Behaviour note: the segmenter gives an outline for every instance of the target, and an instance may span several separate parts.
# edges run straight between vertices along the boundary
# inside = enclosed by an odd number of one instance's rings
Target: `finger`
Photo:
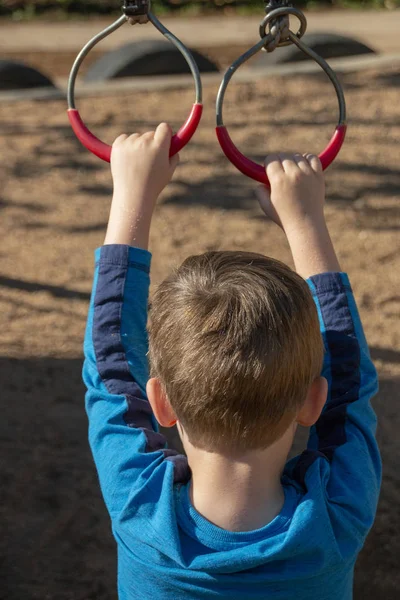
[[[322,173],[323,171],[322,165],[320,160],[319,157],[313,154],[307,154],[306,157],[313,171],[317,173]]]
[[[280,157],[278,154],[268,154],[264,162],[265,167],[268,177],[273,177],[273,176],[284,172]]]
[[[128,135],[126,134],[122,134],[116,138],[113,144],[113,145],[117,145],[127,140],[128,139]]]
[[[155,132],[153,131],[149,131],[142,134],[141,138],[148,140],[153,140],[155,136]]]
[[[140,139],[140,134],[138,133],[133,133],[135,134],[131,134],[128,139],[130,140],[128,141],[134,141],[138,139],[139,137]]]
[[[287,153],[283,153],[279,154],[283,169],[286,174],[291,174],[294,172],[298,172],[299,168],[298,164],[297,163],[293,154]]]
[[[312,170],[311,166],[309,162],[306,157],[298,153],[294,155],[294,159],[299,168],[305,173],[307,174],[311,174]]]
[[[155,132],[154,137],[155,141],[161,145],[165,145],[170,144],[172,135],[172,129],[167,123],[163,122],[157,128]]]

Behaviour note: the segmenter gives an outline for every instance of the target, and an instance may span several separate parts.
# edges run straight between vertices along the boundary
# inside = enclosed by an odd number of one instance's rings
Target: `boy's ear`
[[[148,382],[146,388],[148,399],[158,423],[163,427],[172,427],[177,423],[177,418],[167,397],[162,388],[161,382],[156,378],[151,378]]]
[[[298,413],[296,420],[298,424],[307,427],[313,426],[319,418],[326,403],[328,392],[328,381],[323,377],[319,377],[314,380],[309,389],[306,400],[304,404]]]

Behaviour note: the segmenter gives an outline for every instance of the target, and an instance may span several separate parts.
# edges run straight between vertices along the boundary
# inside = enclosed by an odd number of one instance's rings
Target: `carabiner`
[[[324,171],[333,162],[339,153],[344,142],[347,128],[346,121],[346,104],[343,89],[336,75],[326,61],[305,44],[300,39],[305,32],[307,23],[304,14],[297,9],[287,6],[270,11],[264,19],[260,27],[260,35],[265,35],[259,42],[235,61],[228,69],[225,74],[218,93],[216,108],[216,133],[221,147],[226,156],[239,171],[251,178],[265,185],[270,185],[264,167],[244,156],[235,145],[228,132],[223,120],[223,106],[226,90],[235,72],[242,65],[273,41],[273,36],[266,34],[266,26],[278,18],[287,15],[293,15],[300,19],[301,27],[296,35],[289,29],[287,40],[282,40],[277,46],[287,45],[288,42],[294,44],[303,52],[319,64],[328,76],[335,89],[339,104],[339,120],[333,136],[325,150],[319,155]]]
[[[131,18],[131,14],[129,10],[115,22],[90,40],[81,51],[74,62],[70,75],[68,85],[68,115],[70,123],[75,134],[82,144],[92,153],[106,162],[110,162],[112,147],[98,139],[84,124],[75,105],[75,86],[78,73],[83,61],[89,53],[98,43],[117,30]],[[170,152],[170,156],[175,155],[189,142],[197,129],[201,119],[203,110],[202,99],[202,83],[198,67],[189,49],[175,36],[149,11],[146,15],[148,20],[183,54],[190,68],[194,79],[196,98],[189,117],[172,139]],[[125,6],[130,3],[125,2]]]

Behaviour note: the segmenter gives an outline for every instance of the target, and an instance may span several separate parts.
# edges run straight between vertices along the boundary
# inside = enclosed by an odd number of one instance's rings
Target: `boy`
[[[324,220],[324,178],[317,156],[283,155],[268,158],[266,166],[272,193],[260,190],[260,203],[266,215],[283,228],[291,248],[297,274],[280,262],[247,252],[216,252],[190,258],[160,286],[154,297],[149,331],[151,379],[148,375],[146,335],[150,256],[147,250],[151,220],[157,198],[172,176],[179,159],[168,159],[172,131],[163,123],[155,132],[118,138],[113,146],[112,167],[114,193],[105,244],[96,254],[96,268],[85,342],[84,380],[88,389],[86,403],[90,426],[89,437],[118,549],[119,600],[228,598],[232,600],[270,599],[345,600],[351,599],[354,563],[375,517],[382,468],[375,438],[375,416],[369,401],[377,390],[377,380],[347,276],[341,272]],[[188,458],[166,448],[165,439],[157,430],[157,422],[167,428],[176,423]],[[312,428],[307,451],[286,464],[298,424]]]

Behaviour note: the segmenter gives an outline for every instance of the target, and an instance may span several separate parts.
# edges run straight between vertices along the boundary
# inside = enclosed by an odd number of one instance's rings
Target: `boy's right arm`
[[[280,156],[269,157],[267,171],[271,184],[271,194],[262,189],[259,194],[260,204],[268,216],[284,229],[290,246],[298,273],[306,279],[317,307],[325,349],[325,354],[323,375],[327,378],[329,385],[328,399],[320,418],[312,429],[307,450],[299,459],[296,470],[297,475],[307,487],[308,478],[318,457],[323,457],[330,466],[324,472],[326,493],[332,515],[340,519],[341,523],[356,539],[357,546],[361,546],[374,520],[381,482],[381,461],[375,437],[376,417],[370,402],[378,389],[377,373],[372,362],[348,276],[341,271],[325,221],[323,208],[325,191],[322,169],[318,158],[311,155]]]
[[[96,266],[84,346],[85,360],[83,376],[87,389],[86,406],[89,419],[89,438],[107,508],[114,521],[119,517],[124,518],[140,505],[145,504],[153,489],[162,485],[166,472],[168,477],[185,478],[187,473],[187,461],[182,458],[176,458],[177,452],[166,449],[166,439],[160,434],[146,392],[148,377],[147,350],[147,316],[151,256],[147,250],[151,221],[158,196],[170,180],[179,157],[169,158],[172,131],[163,123],[155,131],[142,135],[120,136],[113,145],[112,168],[114,191],[105,243],[96,253]]]

